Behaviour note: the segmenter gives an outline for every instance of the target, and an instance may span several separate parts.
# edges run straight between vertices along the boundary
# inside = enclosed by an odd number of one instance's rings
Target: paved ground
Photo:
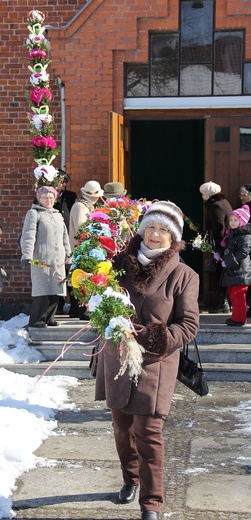
[[[164,422],[165,450],[165,468],[164,472],[165,496],[160,518],[176,520],[251,520],[251,383],[229,383],[211,382],[209,396],[200,398],[178,382],[169,418]],[[57,413],[58,426],[55,434],[45,441],[36,453],[42,458],[36,469],[30,471],[17,480],[17,488],[13,495],[13,506],[16,513],[16,520],[33,518],[42,519],[135,520],[141,519],[137,500],[129,505],[120,505],[118,501],[118,492],[122,483],[120,469],[114,445],[110,411],[105,407],[103,402],[93,402],[94,381],[80,381],[79,386],[70,390],[69,399],[76,404],[78,412],[68,411]],[[41,461],[46,458],[46,465]]]

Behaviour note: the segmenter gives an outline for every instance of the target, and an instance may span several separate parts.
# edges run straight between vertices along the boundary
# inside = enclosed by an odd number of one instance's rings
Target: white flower
[[[37,180],[38,180],[43,176],[50,182],[52,182],[57,174],[58,172],[58,170],[51,165],[40,165],[34,170],[34,174]]]
[[[100,304],[102,300],[102,295],[92,295],[88,302],[88,310],[93,313]]]
[[[115,328],[119,326],[123,331],[128,330],[132,330],[131,326],[130,321],[122,316],[118,316],[110,319],[108,327],[106,327],[105,332],[105,338],[108,339],[112,338],[113,332]]]
[[[49,114],[34,114],[36,115],[32,115],[32,122],[38,131],[39,130],[40,130],[42,126],[43,123],[48,124],[50,124],[52,120],[52,116]]]
[[[203,237],[199,234],[194,240],[192,244],[193,247],[196,248],[200,249],[203,241],[202,238]]]
[[[30,83],[33,85],[37,85],[41,82],[49,82],[49,73],[48,75],[46,71],[38,73],[33,73],[30,77]]]
[[[115,291],[110,287],[109,287],[104,291],[103,295],[109,297],[120,298],[125,305],[130,305],[130,299],[126,294],[118,292],[119,291]]]
[[[33,10],[30,14],[33,21],[36,22],[42,22],[43,20],[43,18],[39,11]]]

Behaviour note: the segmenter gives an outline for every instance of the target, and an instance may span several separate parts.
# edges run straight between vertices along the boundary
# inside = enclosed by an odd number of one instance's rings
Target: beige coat
[[[77,234],[82,224],[86,222],[89,216],[94,209],[94,205],[81,198],[80,197],[73,205],[70,212],[69,229],[69,235],[71,250],[73,251],[76,245],[76,241],[75,237]]]
[[[137,235],[131,240],[126,254],[122,253],[119,257],[115,267],[124,269],[126,273],[121,280],[121,285],[128,290],[137,315],[134,321],[143,325],[143,330],[136,338],[138,342],[144,346],[149,353],[144,354],[143,370],[139,377],[137,386],[129,380],[128,373],[115,379],[120,367],[115,346],[108,342],[98,356],[98,361],[96,381],[96,400],[106,399],[108,407],[135,414],[151,414],[158,413],[164,415],[168,414],[176,381],[179,361],[179,348],[189,342],[196,336],[199,326],[198,294],[199,284],[199,277],[191,268],[179,261],[178,249],[182,248],[182,243],[172,245],[170,249],[154,258],[148,266],[144,267],[137,261],[137,253],[141,237]]]

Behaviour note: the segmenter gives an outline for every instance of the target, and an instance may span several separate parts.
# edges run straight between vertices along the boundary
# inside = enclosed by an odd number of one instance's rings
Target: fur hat
[[[244,204],[241,208],[238,208],[232,211],[230,215],[234,215],[238,218],[239,222],[239,227],[245,226],[249,221],[250,217],[250,210],[249,206]]]
[[[184,226],[183,213],[180,208],[173,203],[169,201],[159,201],[151,204],[151,205],[146,211],[142,219],[137,233],[144,237],[145,228],[150,224],[154,223],[158,223],[167,228],[167,229],[171,234],[174,242],[180,242],[182,238],[183,226]]]
[[[211,196],[217,194],[221,192],[221,186],[211,181],[204,183],[200,186],[199,190],[202,195],[204,200],[208,200]]]
[[[88,200],[89,199],[91,200],[95,199],[95,201],[100,197],[102,196],[104,192],[103,191],[100,186],[99,182],[95,181],[96,180],[91,180],[86,183],[84,187],[81,188],[81,192],[84,197],[86,196]]]
[[[36,193],[36,197],[38,200],[42,197],[41,196],[47,193],[53,193],[56,199],[58,195],[58,194],[57,190],[54,187],[50,186],[43,186],[39,188]]]
[[[104,185],[104,197],[109,198],[118,197],[126,195],[127,191],[124,187],[122,183],[118,182],[111,182]]]

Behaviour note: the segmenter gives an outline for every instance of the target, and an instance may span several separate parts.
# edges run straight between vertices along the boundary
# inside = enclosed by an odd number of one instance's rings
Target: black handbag
[[[186,386],[200,396],[204,396],[208,394],[209,390],[205,374],[202,367],[199,354],[197,343],[195,339],[193,341],[195,352],[195,360],[189,359],[189,344],[185,345],[180,352],[180,359],[178,372],[177,379]]]

